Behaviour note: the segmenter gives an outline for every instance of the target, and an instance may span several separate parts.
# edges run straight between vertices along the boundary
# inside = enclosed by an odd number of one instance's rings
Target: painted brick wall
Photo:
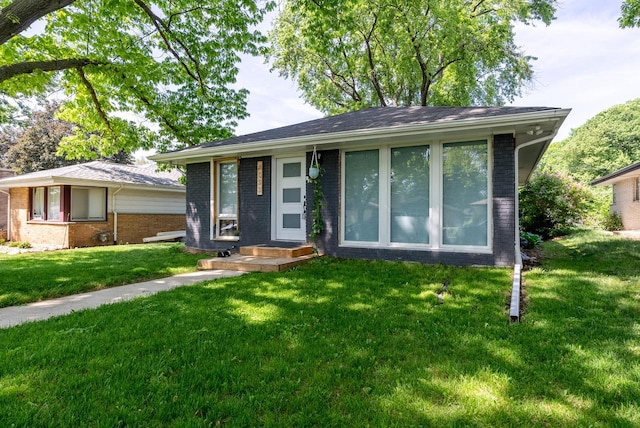
[[[494,158],[493,167],[493,230],[494,264],[498,266],[512,266],[515,262],[515,185],[514,181],[515,177],[514,140],[511,134],[494,136],[493,154]]]
[[[210,200],[211,196],[211,165],[208,161],[203,163],[191,164],[187,164],[186,185],[187,189],[186,202],[186,222],[187,234],[185,242],[188,248],[207,249],[213,248],[210,238],[211,224]]]
[[[619,213],[622,219],[623,225],[625,230],[640,230],[640,201],[633,201],[634,191],[634,184],[635,178],[630,178],[615,183],[616,203],[611,206],[611,210]]]
[[[271,241],[271,157],[261,157],[257,158],[242,158],[239,163],[238,185],[239,193],[239,213],[240,241],[235,245],[248,245],[265,244]],[[263,161],[263,182],[262,195],[257,194],[257,161]],[[223,246],[228,247],[229,243],[224,242]]]

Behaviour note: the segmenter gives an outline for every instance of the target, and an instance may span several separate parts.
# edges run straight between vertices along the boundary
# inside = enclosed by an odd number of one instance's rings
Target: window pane
[[[58,221],[60,220],[60,191],[61,191],[60,187],[48,187],[48,197],[47,220]]]
[[[236,162],[231,163],[221,163],[219,166],[219,206],[218,213],[223,214],[236,215],[237,209],[237,198],[236,193],[237,185]]]
[[[443,243],[453,245],[466,245],[487,246],[488,192],[488,149],[486,141],[460,143],[444,144],[443,153]]]
[[[32,203],[32,214],[31,218],[35,220],[40,220],[44,219],[44,187],[33,188]]]
[[[87,220],[89,215],[89,189],[85,188],[78,188],[72,187],[71,192],[71,218],[73,221],[80,220]]]
[[[298,214],[283,214],[283,228],[288,229],[300,229],[301,225],[301,216]]]
[[[237,230],[238,232],[237,221],[234,219],[230,220],[220,219],[219,222],[219,236],[238,236]]]
[[[300,162],[297,162],[293,163],[284,163],[283,166],[283,177],[300,177],[301,175],[301,164]]]
[[[376,242],[380,239],[378,235],[379,209],[379,150],[370,150],[366,151],[352,152],[345,153],[345,241],[357,241]]]
[[[395,148],[391,150],[391,217],[390,221],[391,241],[405,243],[420,243],[425,244],[429,243],[428,227],[429,207],[429,146]]]
[[[289,189],[283,189],[283,203],[299,203],[301,200],[301,189],[299,188],[291,188]]]
[[[105,220],[105,188],[90,188],[88,195],[88,219],[93,220]]]

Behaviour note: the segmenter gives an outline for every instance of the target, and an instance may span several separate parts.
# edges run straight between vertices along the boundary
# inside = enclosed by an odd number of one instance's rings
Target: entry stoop
[[[220,269],[249,272],[266,272],[283,271],[311,260],[315,257],[314,250],[310,244],[292,248],[271,247],[267,246],[258,245],[254,246],[240,247],[239,254],[235,254],[228,257],[219,257],[200,260],[198,263],[198,270],[216,270]]]

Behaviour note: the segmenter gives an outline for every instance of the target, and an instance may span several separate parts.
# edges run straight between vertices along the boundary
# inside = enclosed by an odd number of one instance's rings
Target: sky
[[[580,126],[596,114],[613,106],[640,97],[640,28],[620,29],[617,22],[622,0],[560,0],[555,20],[549,27],[539,23],[534,26],[519,25],[515,27],[517,45],[527,54],[538,58],[533,62],[534,74],[533,86],[510,104],[516,106],[541,106],[571,108],[571,112],[560,129],[554,141],[560,141],[567,137],[572,129]],[[238,79],[238,86],[249,90],[248,107],[250,117],[239,122],[236,134],[241,135],[315,119],[323,116],[318,110],[304,103],[294,82],[280,77],[260,58],[243,58]]]

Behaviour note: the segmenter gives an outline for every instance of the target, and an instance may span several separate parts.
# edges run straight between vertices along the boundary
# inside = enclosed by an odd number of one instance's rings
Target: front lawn
[[[147,280],[193,271],[196,269],[197,260],[206,255],[195,255],[183,252],[184,244],[168,243],[108,246],[11,255],[0,254],[0,307],[22,304]]]
[[[520,324],[509,324],[507,309],[511,272],[505,269],[444,267],[414,264],[320,259],[285,273],[257,274],[218,280],[37,323],[0,330],[0,426],[374,426],[638,426],[640,422],[640,244],[590,232],[544,245],[551,258],[526,275],[528,306]],[[447,278],[450,291],[441,305],[436,295]]]

